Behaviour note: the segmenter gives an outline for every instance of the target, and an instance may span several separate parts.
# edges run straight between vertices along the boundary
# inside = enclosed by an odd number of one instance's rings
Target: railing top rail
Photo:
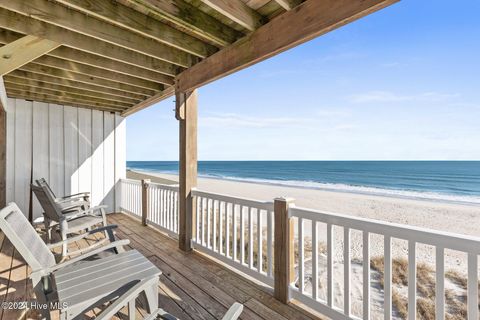
[[[225,202],[238,204],[263,210],[273,211],[274,207],[273,202],[269,202],[252,199],[238,197],[210,192],[203,191],[196,189],[192,189],[192,195],[206,198],[210,198],[221,201]]]
[[[480,237],[470,236],[418,227],[399,224],[364,218],[349,216],[344,214],[340,214],[292,206],[289,210],[290,217],[297,217],[319,222],[346,227],[353,229],[360,230],[382,235],[387,235],[395,238],[413,241],[426,244],[480,255]]]
[[[148,184],[149,187],[153,187],[167,190],[176,191],[178,192],[179,190],[179,186],[178,184],[170,185],[160,183],[150,182]]]
[[[130,179],[126,178],[122,178],[121,181],[122,182],[136,184],[141,184],[141,180]]]

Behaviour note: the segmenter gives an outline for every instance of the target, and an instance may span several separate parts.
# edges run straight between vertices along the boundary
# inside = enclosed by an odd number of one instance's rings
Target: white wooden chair
[[[62,241],[66,240],[69,234],[91,229],[94,225],[101,225],[106,226],[107,224],[106,214],[105,210],[106,206],[91,207],[83,211],[74,210],[66,213],[60,205],[55,200],[45,185],[39,186],[32,184],[31,188],[40,203],[43,210],[44,219],[44,223],[47,235],[47,241],[51,242],[51,230],[58,227],[60,231]],[[68,246],[64,243],[62,247],[62,257],[67,256]]]
[[[83,211],[87,210],[90,206],[90,192],[83,192],[62,197],[57,197],[49,185],[47,181],[43,178],[35,180],[39,187],[45,186],[47,191],[52,197],[55,201],[57,205],[61,208],[62,212],[67,213],[74,211]]]

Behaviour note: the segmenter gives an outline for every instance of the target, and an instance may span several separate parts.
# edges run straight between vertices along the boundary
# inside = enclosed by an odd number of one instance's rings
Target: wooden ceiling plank
[[[263,26],[248,36],[225,48],[194,66],[182,72],[176,79],[176,87],[179,92],[189,92],[203,85],[242,69],[266,59],[284,51],[342,26],[394,3],[400,0],[326,0],[322,1],[314,0],[308,0],[293,10],[287,12]]]
[[[131,107],[124,111],[121,115],[125,117],[148,107],[156,103],[166,99],[174,95],[175,94],[175,90],[174,86],[172,86],[167,88],[162,92],[157,94]]]
[[[46,23],[78,33],[134,51],[183,67],[190,67],[198,61],[198,57],[195,57],[190,54],[175,48],[156,41],[150,38],[146,38],[138,34],[97,19],[77,11],[69,9],[62,5],[57,4],[50,1],[42,0],[17,1],[5,0],[0,0],[0,6],[6,9]],[[47,34],[44,38],[49,38]]]
[[[5,86],[7,90],[15,90],[26,91],[32,93],[49,95],[55,97],[69,97],[73,99],[83,100],[88,103],[96,103],[100,104],[114,108],[127,108],[132,105],[125,103],[119,103],[108,100],[86,96],[78,94],[72,92],[68,92],[42,87],[41,88],[24,84],[14,83],[9,82],[5,81]]]
[[[19,90],[9,90],[6,95],[11,98],[16,98],[35,101],[40,102],[52,103],[56,104],[81,107],[91,109],[114,112],[122,112],[126,109],[120,108],[113,108],[109,106],[105,106],[97,103],[88,103],[84,101],[63,97],[54,97],[47,95],[43,94],[31,93]]]
[[[221,22],[188,3],[182,0],[172,0],[168,1],[158,0],[116,0],[145,14],[153,14],[161,19],[165,20],[180,28],[194,35],[219,47],[224,47],[236,41],[242,34],[230,27],[225,25]]]
[[[140,34],[145,37],[151,38],[158,41],[202,58],[206,57],[217,51],[217,48],[183,32],[180,31],[149,16],[121,4],[110,1],[82,0],[56,0],[56,1],[80,11],[98,18]]]
[[[201,0],[201,2],[207,5],[216,11],[232,20],[243,27],[251,31],[253,31],[257,29],[265,23],[265,19],[258,13],[243,2],[239,0]]]
[[[31,79],[27,79],[9,75],[4,76],[4,82],[14,84],[21,85],[38,88],[43,88],[51,90],[59,91],[67,93],[72,93],[80,95],[86,97],[102,99],[110,101],[116,103],[120,105],[125,104],[129,105],[139,103],[136,100],[122,99],[118,97],[103,93],[86,90],[79,88],[60,85],[43,82]]]
[[[173,85],[173,81],[170,77],[165,80],[161,84],[131,76],[106,70],[100,69],[79,63],[61,59],[59,58],[48,56],[44,56],[35,60],[34,63],[82,74],[126,84],[142,88],[158,91],[161,91],[165,88],[163,84],[169,85]]]
[[[13,76],[19,78],[35,80],[44,83],[48,84],[59,85],[71,88],[78,88],[87,91],[95,93],[107,94],[112,96],[121,101],[129,101],[132,103],[137,103],[149,97],[145,95],[136,94],[116,89],[103,87],[97,85],[74,81],[43,74],[29,72],[24,70],[16,70],[11,73],[7,76]]]
[[[0,7],[0,28],[24,34],[28,34],[46,38],[72,48],[84,51],[104,57],[162,73],[171,71],[175,66],[167,62],[118,46],[78,33],[19,14]]]
[[[292,9],[299,5],[302,1],[300,0],[275,0],[276,4],[277,3],[287,11]]]
[[[19,69],[35,73],[52,76],[65,79],[89,84],[93,84],[107,88],[114,88],[118,90],[122,90],[127,92],[140,94],[148,96],[156,95],[156,91],[132,86],[112,81],[85,75],[64,70],[56,68],[42,66],[33,62]]]
[[[8,73],[28,63],[60,46],[59,43],[46,39],[39,38],[35,36],[28,35],[0,47],[0,76]]]

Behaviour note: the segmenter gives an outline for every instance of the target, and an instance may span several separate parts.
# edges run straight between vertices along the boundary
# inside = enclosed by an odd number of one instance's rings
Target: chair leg
[[[62,221],[60,225],[61,236],[62,240],[63,241],[67,240],[67,230],[68,226],[66,222],[67,221]],[[62,258],[63,258],[67,255],[67,251],[68,247],[66,243],[63,243],[62,246]]]
[[[158,281],[154,281],[153,284],[144,289],[145,294],[147,301],[147,312],[150,313],[155,312],[158,308]]]
[[[128,314],[129,320],[135,320],[136,315],[135,298],[133,298],[128,304]]]

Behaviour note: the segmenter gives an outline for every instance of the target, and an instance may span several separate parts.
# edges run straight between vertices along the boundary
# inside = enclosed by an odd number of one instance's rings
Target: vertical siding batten
[[[35,180],[42,178],[49,179],[49,106],[47,103],[37,102],[33,101],[33,130],[32,134],[34,138],[34,142],[32,146],[33,158],[32,164],[33,168],[32,177],[32,183],[35,183]],[[34,195],[32,195],[33,207],[33,219],[35,219],[42,216],[42,210],[38,201]]]

